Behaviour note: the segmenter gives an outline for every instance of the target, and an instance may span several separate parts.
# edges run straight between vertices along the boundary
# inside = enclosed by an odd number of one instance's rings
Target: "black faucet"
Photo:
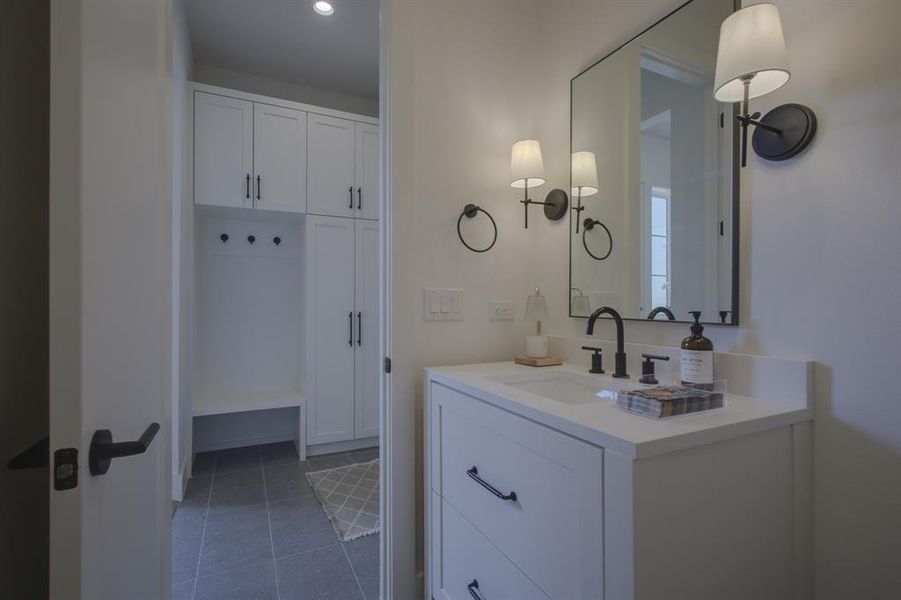
[[[658,314],[662,313],[666,316],[668,320],[675,320],[675,315],[668,307],[664,306],[658,306],[653,309],[649,313],[646,318],[649,320],[653,320]]]
[[[593,335],[595,323],[601,315],[606,314],[610,316],[614,319],[616,327],[617,343],[617,349],[615,355],[615,369],[613,377],[618,378],[628,378],[629,376],[626,371],[626,355],[624,351],[624,343],[623,322],[620,314],[614,309],[608,306],[603,306],[593,312],[589,318],[586,331],[586,335]]]

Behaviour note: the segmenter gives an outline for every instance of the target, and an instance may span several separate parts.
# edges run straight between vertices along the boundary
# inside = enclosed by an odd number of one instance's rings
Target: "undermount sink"
[[[608,378],[557,371],[551,371],[532,374],[516,374],[492,376],[488,377],[492,381],[506,385],[562,403],[572,405],[578,405],[591,403],[613,398],[616,392],[627,388],[627,384]]]

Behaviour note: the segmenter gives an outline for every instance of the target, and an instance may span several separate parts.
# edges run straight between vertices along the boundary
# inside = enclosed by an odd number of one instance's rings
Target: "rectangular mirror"
[[[689,311],[700,310],[702,323],[738,324],[738,127],[734,127],[736,107],[716,102],[712,94],[720,23],[737,8],[735,0],[692,0],[571,80],[571,119],[572,187],[570,221],[570,317],[584,317],[604,305],[615,307],[624,318],[689,321]]]

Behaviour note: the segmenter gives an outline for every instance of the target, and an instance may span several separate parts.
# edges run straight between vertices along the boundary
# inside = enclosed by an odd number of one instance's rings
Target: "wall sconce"
[[[511,187],[524,190],[524,197],[520,202],[524,204],[525,218],[525,228],[528,229],[528,209],[530,204],[543,205],[545,216],[551,220],[559,220],[565,215],[568,207],[568,197],[563,190],[555,189],[550,191],[543,202],[534,201],[529,198],[528,192],[530,187],[536,187],[545,184],[543,161],[539,142],[535,140],[522,140],[513,144],[511,156]]]
[[[576,212],[576,235],[579,232],[581,213],[585,208],[581,202],[582,198],[596,194],[598,190],[598,184],[596,160],[595,153],[588,151],[581,151],[571,154],[571,193],[577,198],[576,205],[571,208]]]
[[[771,110],[761,120],[759,112],[749,114],[749,100],[771,92],[781,87],[790,79],[783,33],[779,11],[775,5],[763,3],[746,7],[730,15],[721,25],[714,86],[714,99],[725,103],[742,102],[741,113],[737,118],[742,126],[741,167],[746,166],[748,126],[754,125],[753,148],[759,157],[773,161],[786,160],[800,153],[811,143],[816,130],[816,118],[811,108],[798,104],[783,104]]]

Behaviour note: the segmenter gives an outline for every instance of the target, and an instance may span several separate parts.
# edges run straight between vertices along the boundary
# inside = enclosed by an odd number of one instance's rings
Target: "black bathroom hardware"
[[[353,209],[353,186],[349,187],[349,207],[352,211]]]
[[[512,491],[507,494],[502,493],[489,483],[479,477],[477,467],[473,466],[472,468],[466,471],[467,475],[498,498],[502,500],[516,502],[517,500],[517,495],[515,491]]]
[[[102,475],[108,471],[111,459],[142,454],[148,449],[160,428],[159,424],[154,422],[148,426],[138,440],[114,443],[111,431],[107,429],[97,430],[93,435],[89,451],[89,468],[92,475]]]
[[[658,314],[664,314],[668,320],[674,321],[675,317],[674,313],[666,306],[657,306],[649,312],[646,318],[648,320],[654,320]]]
[[[358,210],[362,210],[362,188],[358,186],[357,190],[358,200],[357,204],[357,208]]]
[[[491,214],[479,206],[469,203],[464,207],[463,211],[458,218],[457,225],[457,230],[458,236],[462,244],[468,249],[477,253],[483,253],[492,249],[497,240],[498,231],[496,223]],[[494,229],[494,234],[492,242],[486,248],[480,249],[474,248],[465,241],[462,235],[460,226],[464,216],[470,219],[474,218],[479,212],[483,212],[490,220]]]
[[[273,238],[273,243],[277,246],[279,246],[281,242],[282,241],[280,237],[277,236]]]
[[[591,367],[589,372],[595,374],[601,374],[605,373],[602,363],[602,348],[598,347],[582,346],[581,349],[594,352],[591,358]]]
[[[721,323],[725,324],[726,320],[729,315],[731,311],[725,310],[721,310],[720,309],[719,314],[721,321]]]
[[[588,321],[586,331],[586,335],[590,336],[593,335],[595,323],[600,316],[606,314],[613,318],[616,328],[617,341],[616,339],[615,368],[613,377],[618,378],[628,378],[629,376],[626,370],[626,365],[627,359],[624,350],[624,331],[622,318],[618,311],[611,307],[607,306],[603,306],[592,313]]]
[[[257,188],[256,199],[259,200],[261,199],[261,176],[257,174],[256,180],[257,184]]]
[[[479,583],[478,583],[477,579],[473,579],[468,585],[467,583],[467,589],[474,600],[483,600],[481,596],[478,591],[479,587]]]
[[[671,359],[667,356],[655,355],[642,353],[644,360],[642,364],[642,375],[639,383],[655,385],[659,383],[655,376],[655,360],[666,361]]]
[[[248,173],[246,176],[246,185],[245,198],[249,199],[250,197],[250,176]]]
[[[348,342],[349,346],[353,347],[353,312],[348,312],[349,324],[349,335]]]
[[[600,261],[604,260],[611,255],[613,243],[612,236],[608,228],[601,222],[595,219],[588,217],[583,222],[582,242],[586,252],[594,259]],[[596,225],[598,225],[606,232],[609,242],[609,246],[607,252],[602,256],[598,256],[591,252],[588,246],[586,236],[588,232],[593,230]]]
[[[357,345],[360,346],[362,345],[362,321],[361,312],[357,312]]]
[[[229,238],[228,234],[224,233],[222,233],[219,237],[222,243],[227,243],[229,239]]]
[[[256,240],[256,239],[254,235],[250,235],[247,237],[247,241],[251,244],[254,244]]]

